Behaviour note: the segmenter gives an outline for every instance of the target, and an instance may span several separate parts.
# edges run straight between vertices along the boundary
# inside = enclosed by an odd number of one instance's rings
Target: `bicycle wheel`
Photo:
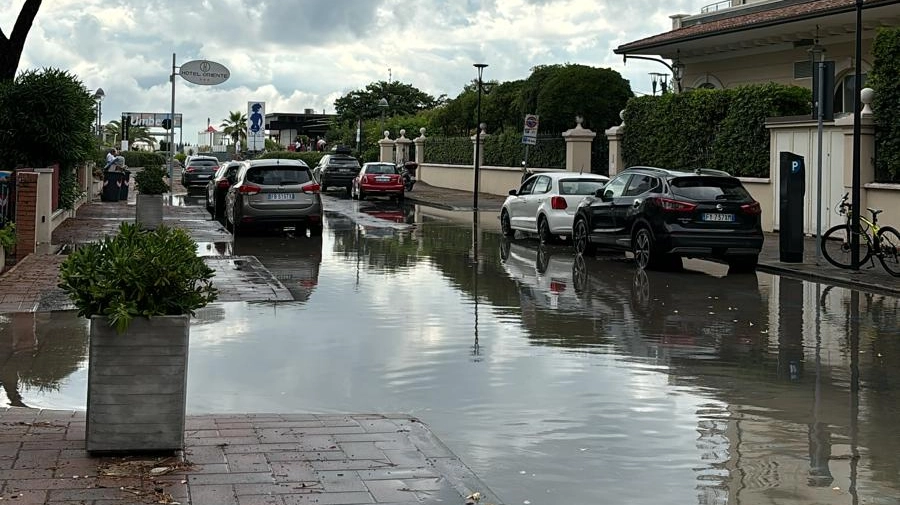
[[[851,245],[850,241],[851,233],[850,225],[844,224],[834,226],[826,231],[823,235],[821,241],[822,252],[825,259],[835,266],[842,268],[851,268],[852,264]],[[867,262],[871,255],[871,250],[867,238],[863,235],[859,235],[859,264],[861,265]]]
[[[896,277],[900,277],[900,233],[895,229],[891,227],[882,227],[878,233],[881,254],[879,258],[884,268],[892,275]]]

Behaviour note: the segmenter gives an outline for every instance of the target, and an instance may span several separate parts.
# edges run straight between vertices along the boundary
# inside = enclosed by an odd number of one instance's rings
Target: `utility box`
[[[799,263],[803,261],[804,242],[803,225],[804,214],[805,180],[806,179],[804,157],[790,152],[780,152],[780,177],[779,200],[780,217],[779,228],[779,239],[780,261],[790,263]]]

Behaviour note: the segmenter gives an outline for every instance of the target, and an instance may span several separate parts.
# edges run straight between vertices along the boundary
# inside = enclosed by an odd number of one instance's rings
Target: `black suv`
[[[181,177],[181,185],[188,189],[192,186],[206,186],[209,180],[214,176],[220,165],[220,163],[217,158],[209,156],[191,156],[187,161],[186,165],[183,169]]]
[[[337,186],[346,187],[349,195],[349,191],[352,182],[359,172],[360,165],[356,158],[348,154],[337,152],[339,153],[328,154],[323,156],[313,170],[314,175],[321,185],[321,190],[324,194],[328,187]]]
[[[588,197],[579,205],[573,223],[573,243],[577,253],[591,253],[597,246],[632,251],[639,268],[680,267],[681,257],[715,258],[726,261],[733,270],[751,271],[755,269],[764,238],[761,227],[761,207],[736,178],[722,171],[702,169],[690,172],[647,167],[631,167],[614,177],[592,197]]]

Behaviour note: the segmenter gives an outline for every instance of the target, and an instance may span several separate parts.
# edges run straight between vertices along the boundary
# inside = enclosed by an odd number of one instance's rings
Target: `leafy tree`
[[[12,32],[8,38],[0,28],[0,81],[10,81],[14,79],[19,63],[27,35],[40,8],[42,0],[26,0],[18,16]]]
[[[869,83],[876,93],[873,101],[874,116],[878,127],[875,132],[875,139],[877,156],[875,157],[876,180],[880,182],[900,182],[900,128],[897,118],[900,113],[900,90],[897,85],[900,74],[900,29],[892,27],[879,29],[874,41],[872,53],[874,57],[873,67],[869,77]]]
[[[231,139],[233,144],[237,146],[246,141],[247,136],[246,127],[247,118],[245,114],[239,111],[230,111],[228,118],[224,119],[220,126],[223,130],[223,133]]]
[[[0,159],[5,166],[46,167],[58,162],[61,167],[70,169],[82,162],[94,158],[96,138],[92,130],[95,119],[95,103],[91,95],[77,78],[64,70],[52,69],[34,70],[21,73],[12,81],[0,82]]]
[[[606,68],[598,68],[581,65],[569,64],[542,68],[540,72],[540,88],[536,90],[529,87],[527,80],[523,88],[524,94],[538,97],[533,109],[540,117],[540,129],[547,132],[555,133],[564,131],[574,126],[575,116],[584,117],[584,126],[599,132],[619,123],[619,114],[625,107],[629,99],[634,96],[627,81],[616,71]]]
[[[152,149],[156,147],[157,142],[156,138],[152,135],[147,127],[129,124],[127,130],[127,137],[130,143],[140,141],[148,143]],[[121,122],[117,120],[112,120],[102,128],[108,138],[112,137],[113,139],[122,140],[121,129]]]
[[[435,98],[409,84],[394,81],[390,82],[380,81],[368,84],[365,89],[353,91],[334,101],[335,109],[340,118],[340,122],[346,124],[354,123],[360,119],[365,120],[380,119],[383,111],[386,117],[406,115],[411,115],[423,110],[430,109],[442,103],[445,97]],[[378,103],[382,98],[388,101],[387,108],[379,107]]]

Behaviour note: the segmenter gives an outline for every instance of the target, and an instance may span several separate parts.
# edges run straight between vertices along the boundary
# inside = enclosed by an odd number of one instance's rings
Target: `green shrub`
[[[60,286],[70,297],[77,308],[79,316],[90,318],[95,315],[106,316],[121,334],[135,317],[191,314],[217,299],[217,291],[212,285],[213,272],[197,254],[197,245],[184,230],[161,226],[152,231],[143,231],[137,223],[121,223],[117,235],[105,237],[98,242],[81,245],[60,265]]]
[[[0,227],[0,246],[2,246],[5,251],[11,251],[16,244],[15,233],[15,224],[10,222],[5,225]]]
[[[720,90],[694,90],[683,93],[641,97],[630,100],[625,111],[625,137],[623,143],[623,154],[626,166],[646,165],[677,169],[692,169],[702,166],[726,171],[736,176],[749,177],[768,177],[770,140],[764,121],[769,117],[807,115],[811,112],[811,93],[808,89],[771,83],[759,86],[749,86]]]
[[[141,194],[148,195],[160,195],[170,190],[169,186],[165,183],[164,178],[167,177],[167,170],[161,165],[151,165],[145,167],[140,171],[135,174],[135,182],[138,190]]]
[[[256,158],[261,159],[291,159],[304,161],[309,167],[314,167],[324,155],[329,153],[314,151],[303,151],[299,152],[289,151],[271,151],[263,153]]]
[[[86,194],[78,183],[77,176],[74,169],[68,168],[61,168],[60,171],[58,191],[59,193],[59,204],[60,208],[68,210],[74,209],[75,203]]]
[[[158,152],[136,151],[124,151],[120,153],[125,159],[126,165],[130,167],[138,167],[161,166],[166,165],[167,161],[165,156]]]
[[[877,127],[875,134],[876,154],[875,161],[876,181],[881,182],[900,182],[900,124],[897,120],[900,115],[900,88],[897,84],[900,77],[900,28],[881,28],[877,33],[872,49],[874,60],[868,83],[876,91],[873,103],[874,117]]]
[[[484,164],[491,166],[519,167],[524,160],[525,152],[525,145],[521,143],[522,133],[517,129],[510,128],[486,138],[484,147]],[[564,138],[560,135],[540,135],[537,140],[537,144],[528,147],[528,166],[543,168],[565,168],[566,147]],[[585,168],[590,172],[590,167]],[[469,164],[473,163],[470,159]]]
[[[426,140],[425,149],[425,161],[429,163],[459,165],[472,165],[474,158],[474,148],[472,140],[467,137],[430,137]]]

